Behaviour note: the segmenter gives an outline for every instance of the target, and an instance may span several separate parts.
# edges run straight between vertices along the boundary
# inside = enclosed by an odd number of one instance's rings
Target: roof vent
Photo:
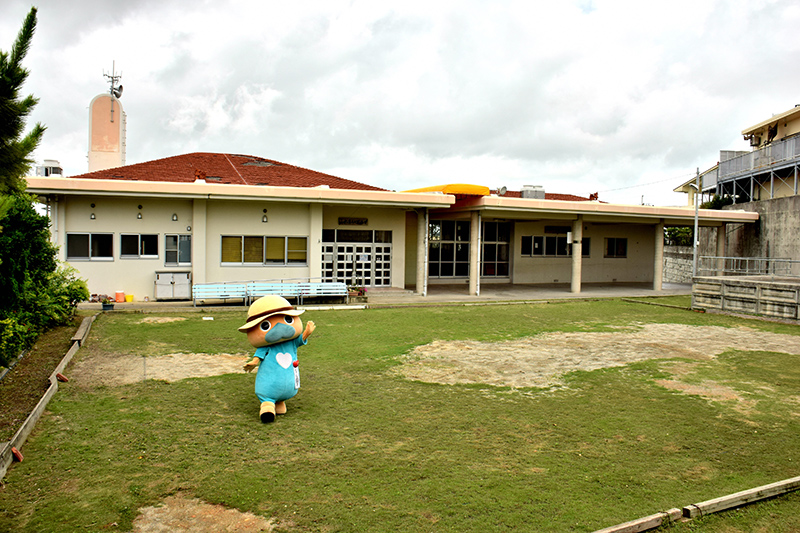
[[[533,185],[523,185],[521,192],[521,198],[536,199],[545,199],[545,192],[543,186]]]

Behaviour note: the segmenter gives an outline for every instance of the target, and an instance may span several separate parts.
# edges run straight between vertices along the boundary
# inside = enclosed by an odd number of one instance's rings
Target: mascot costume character
[[[256,350],[254,358],[243,366],[246,373],[258,368],[255,384],[255,394],[261,402],[260,418],[263,423],[274,422],[276,414],[285,414],[287,409],[285,401],[295,396],[300,386],[300,381],[298,369],[297,348],[307,343],[307,339],[315,329],[314,323],[309,320],[304,331],[299,317],[305,310],[296,310],[285,298],[270,295],[259,298],[249,307],[247,321],[239,330],[247,334],[248,341]]]

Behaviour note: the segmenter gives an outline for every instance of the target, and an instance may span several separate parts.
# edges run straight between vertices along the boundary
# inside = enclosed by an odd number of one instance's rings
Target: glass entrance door
[[[341,243],[323,245],[322,254],[322,275],[325,281],[343,282],[349,285],[370,287],[391,285],[391,244]]]

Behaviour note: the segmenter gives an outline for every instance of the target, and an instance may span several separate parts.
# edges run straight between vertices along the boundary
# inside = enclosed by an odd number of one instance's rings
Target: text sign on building
[[[368,218],[343,217],[338,217],[338,224],[341,226],[347,225],[351,226],[358,225],[368,225]]]

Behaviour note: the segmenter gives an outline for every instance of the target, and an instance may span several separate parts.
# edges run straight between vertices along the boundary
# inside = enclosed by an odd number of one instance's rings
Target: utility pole
[[[695,204],[694,227],[693,240],[693,262],[692,277],[694,278],[697,274],[697,267],[698,259],[697,254],[698,250],[699,238],[698,218],[699,214],[699,203],[701,191],[700,176],[698,166],[696,176],[696,181],[694,202]]]

